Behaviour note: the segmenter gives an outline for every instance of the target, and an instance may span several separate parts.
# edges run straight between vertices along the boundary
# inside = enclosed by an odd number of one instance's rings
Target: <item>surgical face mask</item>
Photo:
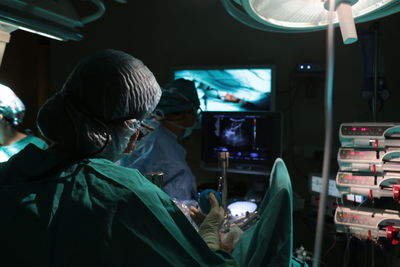
[[[184,129],[184,133],[182,135],[178,136],[179,139],[183,139],[191,135],[193,131],[193,130],[197,128],[197,119],[195,122],[192,126],[186,127],[180,125],[172,121],[166,120],[164,121],[166,122],[177,127],[177,128]]]
[[[200,128],[200,123],[199,123],[201,119],[201,109],[200,109],[196,107],[196,108],[193,109],[193,111],[195,115],[195,121],[192,126],[188,127],[182,127],[185,129],[184,134],[179,138],[183,139],[191,135],[194,130]]]
[[[135,134],[136,130],[140,127],[142,121],[132,120],[130,121],[125,121],[123,127],[117,127],[113,129],[108,129],[112,132],[113,140],[111,146],[109,146],[100,154],[114,162],[115,162],[129,155],[129,153],[124,153],[129,143],[131,137]]]
[[[182,136],[180,136],[180,139],[182,139],[186,138],[192,134],[193,130],[197,128],[197,120],[193,125],[189,127],[185,127],[184,132]]]

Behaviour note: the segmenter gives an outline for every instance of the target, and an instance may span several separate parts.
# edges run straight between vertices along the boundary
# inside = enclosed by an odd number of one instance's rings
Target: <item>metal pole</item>
[[[318,267],[320,262],[320,257],[322,246],[323,234],[324,228],[325,210],[329,179],[329,173],[331,156],[332,136],[332,116],[333,118],[332,109],[333,86],[334,68],[334,34],[333,21],[335,1],[330,1],[329,4],[328,23],[327,38],[327,51],[325,94],[325,137],[324,152],[322,174],[323,178],[322,183],[322,187],[320,195],[320,200],[318,213],[316,234],[314,248],[314,255],[313,266]]]
[[[220,152],[219,155],[220,164],[222,181],[222,206],[225,210],[227,207],[227,172],[229,156],[229,152]]]
[[[373,121],[376,122],[377,120],[377,100],[378,96],[379,78],[379,24],[380,23],[376,22],[373,24],[374,34],[374,61],[373,66],[374,74],[373,78],[374,84],[373,88],[372,109]]]

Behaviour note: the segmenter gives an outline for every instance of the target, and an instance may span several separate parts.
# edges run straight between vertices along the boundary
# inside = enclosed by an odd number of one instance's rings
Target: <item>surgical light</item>
[[[30,0],[0,0],[0,65],[7,42],[9,42],[11,33],[16,30],[21,30],[44,36],[52,39],[66,41],[71,40],[78,41],[84,38],[79,29],[85,25],[98,19],[105,13],[105,6],[102,0],[87,0],[96,6],[97,10],[90,15],[82,18],[78,15],[70,0],[56,1]],[[126,3],[126,0],[114,0],[120,3]]]
[[[328,12],[327,8],[328,2],[317,0],[287,0],[283,1],[279,0],[220,0],[229,14],[239,21],[249,26],[257,29],[266,31],[287,33],[306,32],[321,30],[326,28],[328,24]],[[400,11],[400,0],[358,0],[335,0],[335,15],[334,22],[336,25],[340,23],[341,30],[344,43],[348,44],[357,40],[354,22],[357,23],[369,21],[390,15]]]
[[[19,28],[18,26],[18,29],[29,32],[43,36],[49,38],[60,41],[62,41],[64,40],[59,37],[53,35],[38,31],[28,28],[20,26]]]
[[[2,0],[0,3],[0,24],[11,26],[16,29],[20,29],[52,38],[60,40],[80,40],[83,36],[78,29],[84,26],[84,24],[69,0],[63,1],[44,1],[36,0],[26,1]]]

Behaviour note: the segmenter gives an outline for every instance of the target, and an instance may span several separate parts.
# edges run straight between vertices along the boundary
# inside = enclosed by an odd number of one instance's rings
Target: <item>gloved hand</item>
[[[236,244],[240,239],[244,232],[235,224],[232,224],[231,223],[229,232],[220,235],[221,237],[221,248],[230,253],[232,253],[233,250]]]
[[[218,201],[215,196],[214,193],[210,193],[209,197],[211,205],[211,209],[209,213],[205,218],[201,225],[199,227],[199,233],[210,249],[215,250],[219,250],[220,248],[219,231],[222,225],[224,218],[224,208],[220,207]]]
[[[200,226],[203,222],[206,216],[197,208],[192,206],[191,208],[190,206],[190,212],[189,214],[191,218],[196,224],[198,226]]]

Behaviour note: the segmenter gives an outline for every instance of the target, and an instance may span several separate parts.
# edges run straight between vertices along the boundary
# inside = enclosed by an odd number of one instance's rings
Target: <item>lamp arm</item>
[[[96,5],[98,9],[95,13],[85,17],[81,19],[81,22],[84,24],[86,24],[94,21],[98,19],[104,15],[106,9],[104,3],[101,1],[103,0],[88,0],[91,2]]]

